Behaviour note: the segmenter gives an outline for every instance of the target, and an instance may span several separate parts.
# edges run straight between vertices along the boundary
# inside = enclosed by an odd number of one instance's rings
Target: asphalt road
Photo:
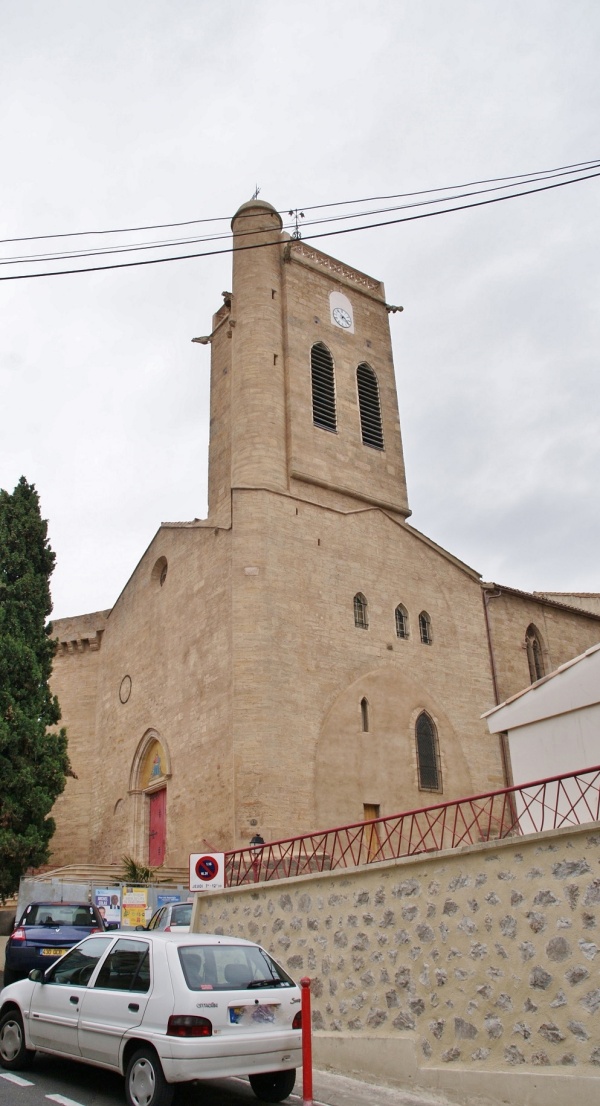
[[[47,1106],[51,1102],[63,1106],[125,1106],[124,1080],[116,1074],[74,1062],[38,1054],[31,1069],[20,1074],[0,1070],[0,1106]],[[443,1096],[422,1093],[364,1083],[341,1075],[316,1071],[314,1075],[313,1106],[453,1106]],[[260,1106],[247,1081],[240,1078],[230,1078],[179,1087],[176,1092],[174,1106],[241,1106]],[[298,1078],[296,1089],[285,1101],[290,1106],[303,1106],[301,1078]]]
[[[124,1080],[116,1074],[78,1063],[38,1054],[32,1068],[20,1073],[0,1071],[0,1106],[48,1106],[49,1102],[65,1106],[125,1106]],[[177,1089],[174,1106],[247,1106],[251,1102],[259,1106],[246,1080],[232,1079],[217,1080],[192,1086],[188,1085]],[[299,1104],[302,1100],[295,1096],[288,1101]]]
[[[14,1073],[0,1070],[0,1106],[47,1106],[51,1102],[63,1106],[125,1106],[124,1080],[116,1074],[74,1062],[38,1054],[32,1068],[26,1072]],[[339,1074],[315,1071],[313,1078],[313,1106],[454,1106],[444,1096],[365,1083]],[[247,1081],[241,1078],[230,1078],[179,1087],[175,1095],[174,1106],[241,1106],[260,1106]],[[302,1084],[299,1076],[294,1092],[284,1101],[291,1106],[303,1106]]]

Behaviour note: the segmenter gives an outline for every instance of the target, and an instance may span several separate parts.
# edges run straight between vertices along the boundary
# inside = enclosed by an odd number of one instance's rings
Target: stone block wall
[[[59,725],[67,728],[68,754],[74,776],[67,777],[64,791],[58,798],[51,813],[58,827],[50,843],[50,858],[53,865],[88,859],[89,823],[94,785],[90,765],[95,759],[95,723],[98,683],[103,657],[101,647],[110,612],[106,611],[57,620],[52,623],[52,635],[58,642],[57,651],[53,662],[52,691],[58,698],[62,716]]]
[[[522,593],[512,593],[508,588],[498,595],[492,594],[488,604],[491,637],[494,651],[498,686],[498,701],[502,702],[528,686],[531,682],[525,640],[527,628],[533,622],[542,639],[544,668],[547,674],[597,643],[600,636],[600,627],[597,614],[588,614],[583,609],[576,614],[566,608],[532,600]]]
[[[288,393],[289,473],[304,491],[313,483],[324,489],[357,497],[365,502],[377,502],[406,516],[409,512],[388,313],[385,304],[385,292],[381,282],[337,261],[304,242],[293,242],[286,248],[283,272],[287,309],[285,317]],[[310,349],[315,342],[322,342],[330,352],[335,368],[337,429],[334,434],[313,424],[310,379]],[[376,374],[381,406],[384,450],[365,448],[362,442],[357,401],[356,368],[365,361]],[[330,292],[343,292],[352,304],[355,328],[346,331],[330,323]]]
[[[379,1037],[411,1039],[419,1083],[439,1085],[433,1070],[457,1069],[497,1075],[501,1072],[578,1074],[600,1094],[600,981],[598,976],[600,933],[600,823],[467,848],[344,871],[256,885],[197,898],[193,929],[239,935],[263,944],[297,979],[307,974],[312,980],[313,1023],[317,1058],[320,1037],[351,1037],[355,1042],[354,1055]],[[367,1046],[363,1068],[369,1070]]]
[[[95,727],[95,754],[90,766],[94,797],[86,842],[90,857],[104,863],[115,863],[126,852],[142,863],[148,863],[148,799],[140,793],[136,754],[147,733],[153,732],[161,742],[168,761],[166,866],[184,865],[192,842],[213,834],[218,842],[231,839],[233,773],[231,766],[229,594],[230,536],[227,531],[195,524],[162,524],[113,608],[103,642]],[[202,773],[214,783],[212,789],[202,792],[202,809],[196,805]],[[124,677],[129,676],[132,690],[126,699],[119,694]],[[168,570],[162,585],[156,569],[163,561]]]
[[[343,512],[267,491],[234,492],[232,544],[232,678],[235,698],[236,798],[236,848],[253,836],[252,817],[266,841],[362,820],[365,804],[378,806],[382,816],[505,786],[497,736],[490,736],[480,714],[495,703],[478,578],[441,554],[403,524],[374,509]],[[414,722],[425,709],[437,727],[443,790],[437,793],[419,790]],[[368,601],[368,630],[355,628],[353,598],[360,591]],[[396,636],[395,607],[402,601],[409,614],[409,637],[401,640]],[[432,647],[422,645],[417,617],[426,609],[434,631]],[[369,702],[368,733],[362,729],[361,698]],[[280,802],[294,780],[294,804]]]

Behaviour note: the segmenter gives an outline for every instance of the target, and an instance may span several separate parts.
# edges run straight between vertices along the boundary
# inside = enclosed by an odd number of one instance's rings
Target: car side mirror
[[[45,975],[42,969],[37,968],[33,969],[29,972],[28,979],[35,982],[43,983],[45,979]]]
[[[135,927],[135,931],[146,931],[147,927],[144,925],[136,925]]]

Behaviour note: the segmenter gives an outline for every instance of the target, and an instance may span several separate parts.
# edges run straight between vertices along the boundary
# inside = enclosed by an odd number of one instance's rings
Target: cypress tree
[[[51,625],[46,621],[52,610],[49,582],[56,558],[47,539],[47,522],[41,518],[39,498],[35,488],[22,477],[12,494],[0,489],[0,900],[17,891],[20,878],[28,868],[47,863],[50,854],[49,845],[56,823],[48,815],[57,797],[64,789],[66,775],[70,773],[65,729],[55,730],[60,717],[59,701],[50,693],[49,682],[56,645],[51,636]]]

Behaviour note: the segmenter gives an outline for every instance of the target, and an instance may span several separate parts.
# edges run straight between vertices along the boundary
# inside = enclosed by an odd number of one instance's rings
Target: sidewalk
[[[399,1087],[382,1086],[362,1081],[335,1073],[315,1069],[313,1073],[313,1106],[456,1106],[456,1100],[451,1100],[440,1094],[426,1091],[404,1090]],[[289,1101],[297,1106],[298,1100],[302,1102],[302,1073],[299,1069],[296,1085]]]

